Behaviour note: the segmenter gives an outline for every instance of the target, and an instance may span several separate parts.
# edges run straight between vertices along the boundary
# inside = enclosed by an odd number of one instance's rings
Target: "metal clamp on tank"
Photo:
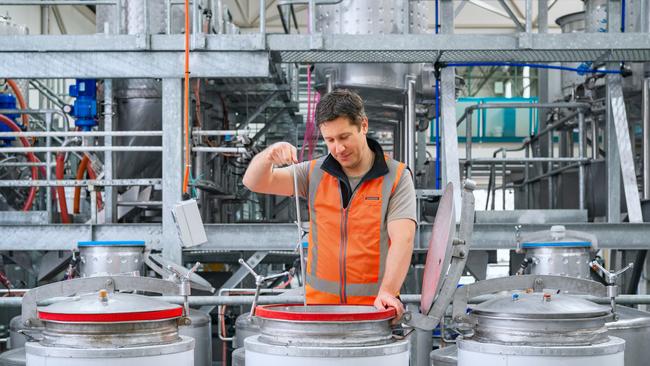
[[[599,270],[602,274],[607,285],[607,295],[610,299],[611,306],[613,315],[614,315],[614,320],[618,320],[618,316],[616,312],[616,303],[615,299],[618,294],[618,286],[616,283],[617,279],[625,272],[630,269],[633,268],[634,264],[630,263],[624,268],[620,270],[613,273],[604,268],[598,261],[594,260],[590,264],[594,271],[598,271]]]
[[[457,238],[453,200],[453,187],[451,183],[447,185],[440,201],[433,228],[423,278],[420,312],[406,312],[403,317],[405,324],[421,330],[431,331],[438,325],[453,296],[463,272],[468,255],[473,229],[475,212],[473,191],[476,186],[472,180],[466,180],[463,185],[460,227]]]
[[[240,258],[239,263],[247,269],[255,279],[256,287],[254,298],[252,303],[251,310],[249,317],[253,317],[255,314],[257,303],[260,293],[262,284],[267,281],[273,279],[280,278],[278,277],[288,276],[290,273],[287,271],[280,273],[272,275],[266,276],[262,276],[256,273],[254,270],[247,262]]]
[[[38,302],[57,297],[64,297],[104,290],[110,292],[123,291],[143,291],[156,293],[164,295],[181,295],[181,290],[177,284],[173,282],[159,279],[145,277],[123,276],[102,276],[96,277],[82,278],[57,282],[32,289],[25,293],[22,302],[22,312],[24,324],[29,327],[43,326],[37,315],[37,306]]]

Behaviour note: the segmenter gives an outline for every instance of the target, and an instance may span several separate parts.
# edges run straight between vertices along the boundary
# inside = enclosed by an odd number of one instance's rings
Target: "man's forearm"
[[[255,156],[250,163],[243,177],[243,184],[252,191],[257,191],[266,187],[271,183],[273,165],[271,161],[268,157],[268,148],[267,148]]]
[[[401,238],[403,239],[391,243],[386,260],[385,273],[380,287],[380,291],[384,291],[394,296],[398,294],[404,281],[409,269],[413,250],[413,238]]]

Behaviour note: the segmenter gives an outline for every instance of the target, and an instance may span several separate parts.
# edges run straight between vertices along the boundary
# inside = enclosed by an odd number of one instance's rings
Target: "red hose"
[[[24,98],[17,84],[13,80],[9,79],[6,80],[7,83],[11,88],[18,101],[19,105],[21,109],[26,110],[27,106]],[[21,118],[24,126],[27,127],[29,126],[29,119],[27,114],[21,114]]]
[[[86,153],[80,163],[78,167],[76,178],[78,180],[82,180],[84,176],[84,172],[88,174],[89,178],[94,180],[97,178],[96,174],[92,168],[91,164],[90,159]],[[81,187],[76,185],[74,195],[74,200],[73,213],[80,213],[80,201]],[[97,198],[97,205],[98,211],[103,206],[103,202],[100,195],[98,193]]]
[[[72,223],[69,216],[65,194],[65,190],[63,186],[57,186],[56,190],[59,202],[60,209],[61,215],[61,222],[65,224]],[[65,157],[65,153],[59,153],[56,157],[56,180],[64,180]]]
[[[27,199],[21,211],[29,211],[32,206],[36,196],[37,188],[36,186],[31,186],[29,192]],[[19,126],[13,121],[4,115],[0,115],[0,123],[2,123],[8,127],[15,132],[22,132]],[[27,152],[26,154],[28,161],[35,163],[39,163],[41,161],[31,152]],[[38,169],[35,165],[31,168],[32,174],[32,180],[38,180]],[[23,137],[18,137],[24,147],[29,147],[32,145]]]

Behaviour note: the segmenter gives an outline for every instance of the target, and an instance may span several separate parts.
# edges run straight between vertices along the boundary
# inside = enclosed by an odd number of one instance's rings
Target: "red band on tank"
[[[39,318],[43,320],[66,322],[119,322],[136,321],[161,320],[181,317],[183,312],[181,307],[177,308],[155,311],[124,313],[92,314],[73,314],[53,313],[41,311],[38,312]]]
[[[300,304],[292,305],[265,305],[257,306],[255,315],[262,318],[280,320],[303,321],[325,322],[356,321],[371,321],[390,320],[396,316],[396,310],[391,308],[369,312],[349,313],[308,312],[292,312],[276,309],[274,308],[282,308],[288,306],[303,306]],[[347,305],[338,305],[342,307]]]

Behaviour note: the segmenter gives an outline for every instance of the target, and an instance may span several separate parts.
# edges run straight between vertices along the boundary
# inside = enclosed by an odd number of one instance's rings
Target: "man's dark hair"
[[[316,108],[315,116],[316,118],[316,125],[319,127],[324,123],[334,120],[340,117],[347,117],[351,124],[360,128],[362,121],[365,116],[363,101],[357,93],[347,89],[336,89],[321,98]]]

